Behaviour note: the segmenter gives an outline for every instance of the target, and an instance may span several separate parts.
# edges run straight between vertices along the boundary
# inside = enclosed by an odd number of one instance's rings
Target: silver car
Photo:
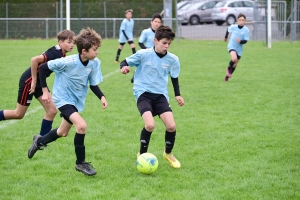
[[[177,16],[183,26],[189,23],[192,25],[196,25],[200,23],[201,24],[206,22],[207,23],[212,22],[211,15],[213,8],[219,1],[220,0],[204,0],[197,2],[195,4],[195,2],[185,5],[184,7],[177,11]]]
[[[241,13],[245,15],[247,20],[253,20],[253,16],[254,10],[253,11],[254,6],[254,2],[250,0],[227,0],[217,3],[213,9],[211,16],[212,20],[218,25],[221,26],[226,21],[227,25],[231,25],[235,23],[237,19],[237,16]]]

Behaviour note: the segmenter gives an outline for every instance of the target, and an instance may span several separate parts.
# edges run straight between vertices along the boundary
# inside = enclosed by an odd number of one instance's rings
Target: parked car
[[[192,25],[196,25],[200,23],[201,24],[207,22],[205,23],[210,23],[212,22],[211,15],[213,8],[219,1],[220,0],[203,0],[201,1],[193,2],[186,5],[184,7],[177,11],[177,16],[183,26],[189,23]]]
[[[226,21],[227,25],[231,25],[235,23],[239,14],[242,13],[245,15],[247,20],[253,20],[254,10],[253,11],[254,6],[254,2],[250,0],[227,0],[219,2],[218,2],[213,9],[211,16],[212,20],[218,25],[221,26]]]
[[[186,0],[178,2],[176,8],[177,6],[177,10],[181,9],[182,7],[191,2],[191,0]]]

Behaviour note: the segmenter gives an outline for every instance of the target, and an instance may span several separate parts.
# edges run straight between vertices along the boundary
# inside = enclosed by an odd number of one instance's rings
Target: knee
[[[145,127],[146,130],[150,132],[153,132],[155,125],[154,123],[149,123],[151,124],[146,124]]]
[[[54,107],[52,108],[51,108],[46,111],[47,115],[52,117],[53,119],[55,117],[57,113],[57,109]]]
[[[87,124],[86,123],[82,123],[76,126],[76,132],[79,133],[86,133],[87,128]]]
[[[19,112],[15,112],[14,117],[14,119],[23,119],[23,118],[25,115],[25,113]]]
[[[169,132],[174,132],[176,129],[176,124],[174,123],[175,124],[171,124],[166,126],[166,130]]]

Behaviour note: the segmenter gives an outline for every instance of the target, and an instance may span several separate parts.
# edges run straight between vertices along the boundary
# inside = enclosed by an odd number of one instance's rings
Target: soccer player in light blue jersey
[[[238,63],[241,58],[244,46],[249,40],[249,29],[245,26],[246,16],[243,14],[239,14],[238,17],[237,24],[231,25],[226,32],[226,34],[224,40],[226,43],[228,36],[228,34],[231,33],[230,39],[228,45],[228,52],[230,53],[231,59],[228,66],[226,70],[226,75],[224,80],[227,81],[232,77],[232,75],[236,68]]]
[[[119,47],[117,51],[116,60],[115,58],[115,63],[119,63],[119,58],[124,45],[127,41],[132,50],[133,55],[136,51],[133,39],[133,35],[134,21],[132,18],[133,10],[131,9],[125,11],[125,17],[126,17],[122,22],[120,27],[119,36]]]
[[[61,113],[62,121],[59,128],[52,130],[44,136],[36,135],[34,136],[32,145],[28,152],[28,158],[32,158],[37,151],[47,146],[47,144],[56,140],[61,137],[66,137],[74,123],[76,129],[76,133],[74,138],[74,142],[76,157],[75,169],[86,175],[95,175],[96,173],[91,164],[85,161],[85,148],[84,141],[87,125],[84,119],[80,116],[79,112],[83,111],[88,88],[88,84],[95,95],[101,100],[103,110],[108,106],[105,96],[97,85],[103,80],[100,65],[100,60],[96,57],[98,53],[98,49],[101,45],[101,39],[100,35],[90,28],[86,28],[81,30],[75,41],[78,50],[78,54],[73,55],[63,58],[50,61],[40,66],[40,71],[39,75],[43,94],[42,98],[44,102],[49,103],[51,102],[51,97],[47,88],[46,75],[51,72],[55,72],[56,75],[53,88],[53,94],[52,98],[55,105]]]
[[[152,17],[152,20],[150,21],[151,27],[147,29],[144,29],[141,34],[139,40],[139,46],[143,49],[154,47],[155,43],[154,45],[155,30],[161,25],[162,18],[160,14],[158,13],[154,13]],[[134,81],[134,74],[133,77],[131,79],[131,83],[135,82]]]
[[[156,31],[154,40],[155,46],[152,48],[139,50],[134,54],[124,60],[120,63],[121,73],[126,74],[130,72],[129,66],[137,68],[134,77],[134,85],[133,89],[137,104],[138,109],[144,121],[144,127],[141,132],[140,139],[140,150],[137,154],[139,155],[147,152],[152,132],[153,132],[155,124],[154,117],[158,115],[165,125],[166,129],[165,134],[165,149],[162,156],[169,162],[172,167],[176,168],[180,168],[181,166],[180,162],[176,159],[172,152],[174,146],[176,133],[176,126],[172,111],[169,104],[168,87],[168,77],[170,74],[176,98],[179,106],[184,106],[184,100],[181,96],[179,88],[179,83],[178,78],[180,71],[180,65],[178,57],[167,50],[169,48],[175,36],[175,34],[169,26],[160,26]]]

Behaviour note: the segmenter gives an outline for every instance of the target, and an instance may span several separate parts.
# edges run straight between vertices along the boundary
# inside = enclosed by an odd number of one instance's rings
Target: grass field
[[[230,59],[225,42],[219,41],[195,41],[181,40],[173,42],[170,51],[179,56],[181,62],[180,87],[182,96],[185,100],[185,106],[180,107],[176,104],[171,82],[169,86],[170,100],[177,126],[177,138],[173,153],[181,161],[182,169],[173,169],[162,157],[164,145],[164,127],[160,119],[156,117],[156,126],[152,136],[149,151],[158,157],[159,165],[157,172],[149,176],[138,173],[135,166],[136,154],[139,149],[139,137],[143,124],[136,107],[130,80],[132,74],[122,75],[119,71],[119,66],[113,62],[118,45],[117,40],[104,40],[98,56],[102,63],[101,67],[105,81],[99,85],[107,98],[109,106],[106,110],[102,110],[100,101],[89,91],[85,109],[82,115],[89,126],[85,142],[87,157],[99,174],[90,178],[74,170],[75,156],[73,143],[74,127],[68,137],[59,139],[43,151],[39,151],[31,161],[27,157],[27,150],[31,146],[33,134],[38,134],[44,111],[35,99],[24,119],[17,121],[0,121],[0,200],[45,199],[168,199],[176,200],[189,199],[264,199],[300,199],[300,127],[300,103],[299,99],[300,77],[300,43],[272,43],[272,49],[265,48],[262,43],[249,41],[245,46],[244,53],[238,67],[229,82],[224,82],[225,69]],[[41,53],[51,46],[56,45],[56,40],[1,40],[0,45],[0,89],[0,109],[15,109],[19,77],[30,65],[30,58]],[[130,49],[127,44],[121,54],[121,60],[130,55]],[[59,126],[61,120],[57,114],[53,127]],[[48,80],[53,83],[54,74]],[[75,48],[72,53],[77,53]]]

